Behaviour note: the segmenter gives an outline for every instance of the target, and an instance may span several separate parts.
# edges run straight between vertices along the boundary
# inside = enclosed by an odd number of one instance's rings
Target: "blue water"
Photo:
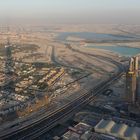
[[[124,46],[101,46],[87,45],[89,46],[85,46],[87,47],[101,49],[108,50],[119,54],[125,56],[133,56],[139,53],[140,53],[140,49],[138,48],[132,48]]]
[[[90,32],[61,32],[59,33],[58,34],[58,35],[56,39],[62,41],[66,41],[67,37],[72,36],[72,37],[76,37],[80,38],[84,40],[97,41],[124,41],[122,40],[129,41],[134,41],[136,38],[132,36],[122,35],[106,34],[102,34]],[[125,46],[99,46],[89,45],[86,47],[90,47],[95,48],[108,50],[113,52],[118,53],[121,55],[126,56],[133,56],[139,53],[140,53],[140,49],[138,48],[132,48]]]
[[[69,36],[81,38],[86,40],[90,40],[94,41],[94,40],[98,41],[99,40],[130,40],[134,39],[134,38],[130,36],[120,35],[106,34],[102,34],[90,32],[62,32],[60,33],[59,33],[56,39],[63,41],[65,41]]]

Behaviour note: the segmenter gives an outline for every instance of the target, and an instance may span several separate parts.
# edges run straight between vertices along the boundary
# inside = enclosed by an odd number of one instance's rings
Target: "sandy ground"
[[[94,87],[104,80],[110,77],[110,76],[118,71],[118,64],[120,64],[120,62],[121,58],[117,55],[111,52],[102,50],[89,48],[85,48],[84,46],[79,43],[72,43],[70,48],[65,45],[64,42],[56,41],[55,38],[57,34],[56,32],[61,31],[65,31],[69,32],[76,31],[88,31],[102,33],[112,33],[116,34],[121,31],[115,30],[116,26],[116,25],[109,26],[103,25],[99,29],[99,25],[94,26],[82,25],[71,25],[71,27],[67,25],[67,26],[62,25],[57,28],[55,27],[57,26],[51,26],[50,29],[45,30],[42,26],[37,28],[29,26],[25,27],[19,26],[11,26],[9,31],[4,30],[0,31],[0,43],[5,43],[8,36],[10,38],[10,42],[13,44],[35,44],[39,46],[38,50],[37,51],[33,51],[33,53],[37,53],[41,54],[40,56],[34,59],[35,58],[31,58],[27,59],[27,58],[23,56],[27,55],[28,57],[29,53],[23,54],[25,53],[21,52],[13,54],[15,58],[16,57],[19,58],[20,57],[24,57],[23,61],[41,61],[50,63],[50,62],[59,64],[70,69],[74,68],[77,69],[81,69],[87,73],[91,73],[91,75],[79,81],[80,89],[78,87],[78,91],[73,90],[73,92],[67,96],[65,94],[65,100],[63,96],[62,95],[62,99],[59,95],[59,98],[54,106],[57,106],[59,101],[60,103],[63,99],[63,102],[67,101],[69,97],[70,101],[83,94],[82,90],[83,91],[87,91],[92,88]],[[52,105],[51,107],[51,112],[52,110]]]
[[[91,76],[86,80],[82,82],[85,83],[81,85],[84,87],[86,86],[93,87],[92,86],[97,84],[103,80],[109,77],[115,72],[117,72],[118,68],[119,67],[115,64],[120,64],[120,57],[117,55],[111,52],[97,49],[87,48],[80,44],[80,42],[78,43],[73,43],[71,44],[71,48],[67,47],[63,42],[57,41],[55,39],[56,36],[58,31],[63,32],[63,31],[68,32],[78,32],[78,31],[82,32],[87,31],[99,33],[112,33],[117,34],[115,33],[119,33],[123,32],[118,29],[122,28],[115,25],[109,25],[111,26],[103,25],[62,25],[57,27],[56,25],[49,26],[48,28],[45,26],[39,26],[35,27],[31,26],[16,26],[12,25],[11,27],[10,25],[10,29],[7,33],[6,28],[1,29],[0,32],[0,41],[1,43],[5,43],[8,36],[10,38],[10,42],[14,44],[14,43],[23,44],[35,44],[39,46],[39,48],[37,51],[33,51],[33,53],[39,53],[40,55],[39,57],[35,58],[28,58],[23,55],[27,56],[31,54],[23,54],[22,52],[16,53],[13,55],[18,58],[19,57],[24,58],[24,61],[41,61],[50,63],[51,61],[55,61],[55,63],[58,63],[69,68],[78,68],[82,69],[86,72],[90,72]]]
[[[53,25],[48,28],[47,27],[41,26],[35,27],[37,28],[30,26],[15,26],[12,25],[7,33],[5,28],[1,31],[0,38],[1,36],[0,42],[2,43],[6,42],[6,38],[9,37],[11,42],[14,43],[18,43],[25,44],[23,43],[31,44],[35,44],[39,46],[37,53],[41,54],[40,57],[34,58],[28,60],[25,58],[23,58],[27,61],[39,61],[50,62],[53,58],[58,63],[62,65],[65,65],[69,67],[73,67],[80,68],[93,74],[93,79],[96,84],[96,80],[107,78],[112,72],[116,72],[119,68],[115,64],[120,62],[120,58],[115,54],[108,51],[101,50],[89,48],[87,48],[82,45],[73,43],[74,44],[71,44],[72,49],[69,48],[65,46],[63,42],[59,42],[55,40],[56,32],[60,31],[71,32],[76,32],[81,31],[79,32],[89,31],[99,33],[121,33],[120,29],[122,28],[122,27],[115,25],[109,25],[111,26],[103,25],[59,25],[58,27]],[[26,55],[21,52],[13,54],[17,57],[24,57],[24,55]]]

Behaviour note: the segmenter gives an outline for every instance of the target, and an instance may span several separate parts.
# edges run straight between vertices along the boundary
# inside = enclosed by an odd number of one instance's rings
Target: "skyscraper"
[[[137,87],[138,89],[137,85],[138,75],[139,77],[138,72],[138,57],[135,57],[131,58],[129,66],[129,69],[127,73],[126,74],[126,100],[131,103],[134,104],[136,103],[137,93]]]
[[[14,89],[14,83],[13,79],[14,73],[14,67],[13,69],[14,65],[12,57],[12,49],[11,51],[12,47],[9,42],[9,40],[8,40],[6,45],[5,46],[5,84],[4,89],[9,91],[13,91]]]
[[[5,44],[5,74],[12,74],[13,72],[13,66],[12,53],[11,46],[9,42],[9,40],[6,46]]]

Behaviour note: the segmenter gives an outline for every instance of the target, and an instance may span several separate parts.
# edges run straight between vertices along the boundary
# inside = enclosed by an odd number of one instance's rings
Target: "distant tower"
[[[137,90],[136,99],[140,106],[140,77],[138,72],[137,83]]]
[[[135,65],[135,69],[137,80],[137,84],[136,97],[136,102],[140,104],[140,79],[139,66],[139,58],[137,57],[135,57],[135,62],[136,60]]]
[[[135,98],[135,102],[138,102],[139,96],[139,87],[140,89],[139,81],[140,83],[139,78],[140,80],[139,73],[139,58],[138,57],[134,57],[134,68],[135,66],[134,70],[136,77],[136,89]]]
[[[11,46],[9,42],[9,40],[6,46],[5,44],[5,74],[11,74],[15,71],[13,71],[13,66],[12,53]]]
[[[14,65],[12,57],[12,49],[11,51],[12,47],[9,42],[9,40],[8,40],[6,45],[5,46],[5,84],[4,89],[8,91],[13,91],[14,89],[14,80],[13,82],[14,69],[14,67],[13,69]]]
[[[134,57],[134,70],[137,77],[138,77],[139,65],[139,61],[138,57]]]
[[[136,103],[137,93],[137,86],[138,72],[138,57],[135,57],[131,58],[129,66],[129,70],[128,71],[126,74],[126,100],[131,103],[134,104]]]

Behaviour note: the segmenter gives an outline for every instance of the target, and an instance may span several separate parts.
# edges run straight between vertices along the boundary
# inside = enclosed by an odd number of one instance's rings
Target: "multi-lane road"
[[[2,131],[0,133],[0,140],[7,139],[13,140],[24,139],[34,139],[40,136],[46,132],[51,129],[56,125],[61,122],[61,120],[67,119],[71,116],[73,115],[84,106],[90,102],[90,101],[95,100],[97,96],[101,93],[114,82],[120,78],[123,73],[123,67],[118,62],[107,59],[107,61],[108,61],[115,64],[118,68],[119,69],[118,72],[111,77],[103,81],[95,87],[87,90],[81,90],[81,96],[76,98],[69,103],[65,104],[66,105],[56,110],[51,112],[50,114],[46,113],[45,113],[42,115],[33,120],[32,119],[27,123],[23,123],[18,126],[17,125],[7,129],[8,130]],[[55,57],[54,47],[52,45],[51,57],[52,61],[56,64],[58,64],[67,67],[74,68],[76,67],[68,66],[63,64],[59,64]],[[72,50],[86,55],[94,56],[91,54],[82,52],[78,50],[74,49],[69,46],[67,47]],[[103,59],[105,58],[100,58]]]
[[[8,129],[6,130],[8,131],[0,132],[0,139],[8,139],[12,140],[23,139],[34,139],[40,136],[52,128],[60,122],[60,121],[65,119],[68,118],[74,114],[80,109],[91,101],[95,99],[98,95],[115,81],[119,79],[123,73],[123,70],[120,66],[120,71],[116,74],[114,75],[110,78],[102,82],[97,86],[94,88],[89,90],[81,91],[82,92],[83,92],[82,96],[79,97],[67,104],[61,108],[49,114],[45,113],[44,114],[42,117],[38,118],[34,121],[31,120],[30,123],[29,123],[25,125],[24,124],[20,127],[15,127]]]

